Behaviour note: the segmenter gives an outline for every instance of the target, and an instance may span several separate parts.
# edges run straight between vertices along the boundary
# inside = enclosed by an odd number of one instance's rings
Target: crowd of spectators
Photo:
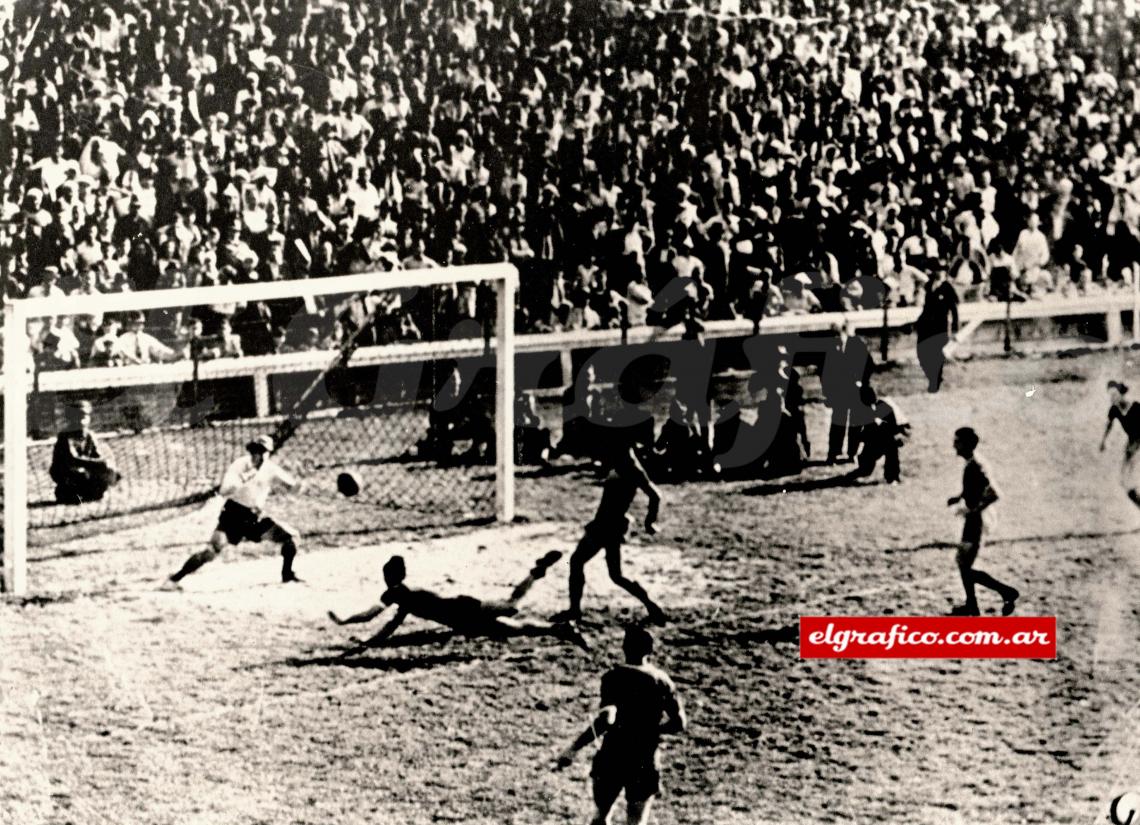
[[[508,260],[522,271],[516,326],[525,331],[671,322],[673,306],[712,319],[921,303],[932,270],[943,270],[963,300],[1017,300],[1101,290],[1128,283],[1140,263],[1140,60],[1137,10],[1132,0],[1023,0],[989,3],[853,0],[566,1],[402,0],[356,3],[321,0],[19,1],[0,31],[1,267],[7,296],[83,294],[301,278],[375,270],[382,291],[385,271]],[[179,358],[198,346],[216,355],[336,346],[350,321],[341,308],[281,301],[121,319],[60,320],[36,329],[45,358],[57,365]],[[386,303],[383,341],[444,336],[460,321],[481,319],[489,309],[474,289],[455,288]],[[149,325],[147,348],[121,342],[137,324]]]

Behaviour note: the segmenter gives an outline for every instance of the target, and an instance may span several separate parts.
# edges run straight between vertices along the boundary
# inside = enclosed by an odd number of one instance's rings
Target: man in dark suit
[[[940,388],[945,360],[944,349],[949,342],[951,333],[956,333],[959,327],[958,306],[958,297],[953,287],[946,279],[946,271],[939,267],[934,272],[928,284],[927,296],[921,313],[915,324],[918,358],[928,381],[928,391],[935,394]]]
[[[836,335],[834,350],[827,352],[821,371],[821,383],[826,402],[832,411],[828,453],[828,463],[840,462],[845,439],[847,443],[847,460],[855,459],[860,445],[862,429],[873,420],[873,414],[862,400],[870,385],[873,363],[870,353],[865,343],[846,322],[834,327]]]
[[[233,328],[241,337],[245,355],[262,355],[274,352],[273,336],[274,320],[271,307],[265,301],[256,301],[248,304],[234,316]]]

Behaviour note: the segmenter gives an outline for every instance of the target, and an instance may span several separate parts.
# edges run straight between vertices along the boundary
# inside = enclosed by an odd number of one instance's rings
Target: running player
[[[330,610],[329,618],[338,625],[370,622],[392,605],[396,606],[396,613],[376,634],[344,654],[350,655],[380,644],[389,638],[409,615],[444,625],[464,635],[503,638],[515,636],[551,636],[588,650],[588,645],[573,625],[567,623],[557,624],[541,621],[516,619],[517,603],[526,595],[533,583],[544,576],[547,569],[562,556],[553,550],[538,561],[526,579],[515,588],[507,602],[486,602],[470,596],[447,597],[426,589],[409,588],[405,583],[406,569],[404,559],[398,555],[390,558],[383,567],[383,576],[388,589],[382,594],[380,604],[358,614],[342,619]]]
[[[1140,507],[1140,476],[1140,461],[1137,457],[1140,452],[1140,406],[1126,398],[1128,387],[1123,383],[1116,381],[1108,381],[1107,386],[1112,405],[1108,412],[1108,420],[1100,446],[1101,452],[1105,450],[1107,438],[1115,420],[1119,422],[1128,439],[1125,449],[1120,478],[1130,500]]]
[[[957,429],[954,436],[954,449],[965,461],[962,492],[948,499],[947,506],[960,505],[958,512],[964,519],[962,539],[957,552],[957,562],[967,598],[964,604],[953,608],[950,615],[965,616],[980,616],[974,586],[979,584],[996,592],[1003,598],[1002,615],[1007,616],[1013,613],[1019,593],[1015,588],[1000,582],[988,574],[973,567],[981,548],[985,529],[983,514],[999,497],[975,451],[980,439],[971,427]]]
[[[280,489],[296,492],[302,483],[270,458],[275,446],[272,436],[262,434],[247,444],[248,454],[234,461],[227,470],[218,491],[226,499],[208,548],[191,556],[169,580],[174,585],[219,555],[227,545],[236,545],[243,541],[257,542],[267,540],[280,544],[283,561],[281,577],[284,583],[299,581],[291,566],[297,551],[295,540],[298,532],[286,523],[264,516],[262,512],[271,492]]]
[[[666,623],[666,615],[658,605],[654,603],[641,585],[623,574],[621,551],[630,523],[627,513],[639,489],[644,491],[649,499],[648,513],[644,523],[646,531],[651,535],[657,533],[656,524],[662,499],[659,490],[652,482],[637,457],[633,445],[624,445],[614,447],[612,463],[604,483],[602,497],[593,520],[585,526],[584,534],[570,560],[569,594],[570,608],[553,616],[552,621],[575,621],[581,618],[581,603],[585,582],[584,566],[590,560],[604,549],[609,576],[613,582],[637,598],[647,609],[650,621],[659,624]]]
[[[653,649],[653,636],[643,628],[629,627],[623,641],[623,652],[627,664],[614,667],[603,676],[601,684],[601,710],[593,722],[557,759],[555,770],[562,770],[572,763],[576,753],[599,737],[604,737],[593,763],[591,773],[596,811],[591,825],[606,825],[611,810],[621,792],[625,790],[628,822],[637,825],[647,822],[653,797],[661,791],[657,750],[662,735],[680,733],[687,727],[684,709],[671,679],[666,673],[646,661]]]

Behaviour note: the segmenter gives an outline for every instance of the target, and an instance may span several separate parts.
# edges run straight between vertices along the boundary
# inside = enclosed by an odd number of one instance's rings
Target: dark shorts
[[[628,517],[623,516],[614,518],[596,519],[585,526],[585,535],[602,547],[606,547],[624,542],[631,522]]]
[[[496,622],[500,617],[512,615],[517,612],[513,607],[495,602],[486,602],[471,596],[460,596],[450,600],[447,616],[440,617],[448,620],[443,623],[467,635],[484,636],[494,636],[502,632],[502,628]]]
[[[967,516],[964,521],[962,536],[961,542],[966,545],[980,546],[983,534],[983,520],[980,514],[976,515]]]
[[[621,791],[625,791],[627,801],[642,802],[660,793],[661,788],[659,771],[652,757],[632,759],[615,755],[608,755],[603,749],[595,757],[591,771],[594,797],[599,806],[603,803],[613,801]]]
[[[217,529],[225,534],[227,540],[231,545],[236,545],[243,541],[260,542],[278,525],[271,518],[258,516],[255,512],[246,507],[231,500],[227,500],[220,515],[217,525]]]

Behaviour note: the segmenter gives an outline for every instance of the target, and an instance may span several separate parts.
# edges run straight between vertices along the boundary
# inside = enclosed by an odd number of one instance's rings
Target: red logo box
[[[805,659],[832,658],[865,659],[893,658],[934,659],[997,658],[1008,659],[1056,659],[1056,617],[910,617],[888,616],[862,617],[827,616],[805,616],[800,618],[800,658]]]

